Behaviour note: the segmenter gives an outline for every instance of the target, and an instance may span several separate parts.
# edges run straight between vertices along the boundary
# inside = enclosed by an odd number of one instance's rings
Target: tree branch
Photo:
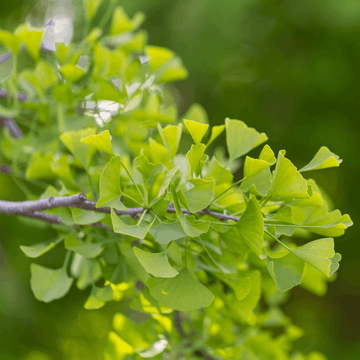
[[[27,100],[27,96],[24,94],[20,92],[19,91],[17,98],[18,96],[18,100],[23,102]],[[5,92],[5,90],[1,89],[0,90],[0,98],[6,98],[10,96],[12,96]]]
[[[20,129],[16,123],[14,119],[2,117],[0,115],[0,125],[7,127],[12,137],[17,138],[21,138],[23,135],[22,131]]]
[[[11,167],[4,165],[0,165],[0,173],[9,174],[11,174],[12,170],[11,171]]]
[[[18,215],[30,217],[57,224],[62,224],[61,219],[41,212],[42,210],[46,210],[54,208],[59,208],[66,207],[111,214],[111,207],[106,207],[96,208],[96,202],[87,200],[85,195],[81,193],[75,195],[63,197],[54,197],[32,201],[24,201],[16,202],[0,200],[0,212],[9,215]],[[240,218],[208,210],[210,209],[205,209],[198,212],[197,214],[203,214],[215,217],[223,221],[227,220],[238,221]],[[135,218],[140,214],[144,212],[144,208],[140,207],[138,208],[130,208],[126,210],[114,210],[118,216],[125,215],[129,215]],[[170,204],[167,211],[170,213],[176,213],[172,203]],[[186,209],[181,209],[182,212],[189,215],[193,215]]]

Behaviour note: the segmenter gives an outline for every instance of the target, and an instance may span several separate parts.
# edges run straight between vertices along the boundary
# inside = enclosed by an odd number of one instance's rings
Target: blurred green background
[[[320,350],[330,359],[360,360],[360,245],[357,235],[357,226],[360,222],[358,208],[360,197],[358,187],[360,143],[359,139],[360,81],[360,2],[353,0],[290,0],[284,1],[256,0],[224,1],[214,0],[128,0],[119,2],[131,16],[140,9],[148,16],[142,28],[148,31],[150,44],[168,47],[180,55],[190,74],[187,80],[171,86],[171,90],[177,100],[182,115],[194,101],[204,106],[213,125],[222,124],[225,117],[242,120],[269,136],[269,144],[275,152],[286,148],[288,157],[299,167],[305,165],[323,144],[345,160],[339,169],[328,169],[311,175],[333,198],[335,207],[350,214],[355,224],[344,236],[336,240],[336,251],[343,255],[337,281],[329,284],[326,296],[318,297],[298,287],[293,290],[285,310],[307,333],[296,345],[303,351]],[[88,294],[75,289],[64,299],[48,304],[37,302],[31,293],[29,283],[29,262],[18,246],[54,236],[52,230],[41,230],[2,215],[0,221],[0,359],[46,360],[100,359],[114,312],[119,310],[117,303],[110,304],[98,311],[86,311],[81,308]],[[48,7],[58,1],[0,0],[0,28],[12,30],[30,14],[29,20],[42,24]],[[0,198],[20,198],[21,194],[8,177],[0,174]],[[65,6],[75,6],[75,29],[82,28],[79,1],[60,1]],[[44,256],[44,263],[54,266],[64,258],[61,249]]]

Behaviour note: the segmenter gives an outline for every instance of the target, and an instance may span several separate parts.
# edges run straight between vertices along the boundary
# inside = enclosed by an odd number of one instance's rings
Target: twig
[[[19,92],[17,96],[19,101],[24,102],[27,100],[27,96],[24,94],[20,92]],[[8,94],[5,90],[1,89],[0,90],[0,98],[6,98],[12,96]]]
[[[12,170],[11,171],[11,167],[4,165],[0,165],[0,173],[11,174]]]
[[[0,56],[0,64],[4,62],[12,56],[13,55],[9,52],[7,53],[3,54],[5,55]]]
[[[64,197],[54,197],[32,201],[26,201],[16,202],[0,200],[0,213],[4,213],[10,215],[26,215],[31,214],[37,211],[45,210],[49,209],[66,207],[98,212],[111,214],[111,207],[106,207],[96,208],[96,202],[87,200],[85,195],[81,193],[75,195]],[[197,214],[203,214],[213,216],[223,221],[227,220],[238,221],[240,218],[208,210],[210,209],[205,209],[198,212]],[[130,208],[126,210],[114,210],[117,215],[128,215],[135,217],[142,213],[146,210],[141,207],[136,208]],[[172,204],[170,204],[167,211],[174,214],[175,210]],[[181,209],[184,214],[193,215],[186,209]]]
[[[22,131],[20,129],[14,120],[15,119],[2,117],[0,115],[0,125],[7,127],[12,137],[17,138],[21,138],[23,135]]]

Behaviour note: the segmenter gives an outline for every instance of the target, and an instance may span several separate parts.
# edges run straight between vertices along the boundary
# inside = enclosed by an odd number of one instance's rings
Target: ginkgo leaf
[[[170,155],[166,148],[161,144],[160,144],[153,139],[151,138],[150,137],[149,142],[152,159],[154,161],[159,162],[166,166],[169,170],[170,169],[172,168],[170,160]]]
[[[135,237],[140,239],[144,239],[147,234],[152,226],[156,219],[156,216],[154,219],[151,223],[146,226],[142,227],[138,224],[134,225],[129,225],[121,220],[119,216],[117,216],[113,208],[111,210],[111,216],[114,232],[117,233],[121,234]]]
[[[329,276],[331,272],[332,261],[331,259],[335,256],[334,245],[334,240],[331,238],[325,238],[310,242],[296,249],[289,249],[294,255],[306,262],[324,274],[324,275]]]
[[[206,233],[209,229],[210,224],[209,224],[208,220],[207,222],[203,222],[191,224],[182,212],[179,203],[175,188],[173,184],[170,187],[173,201],[176,212],[177,215],[180,221],[182,227],[184,231],[188,236],[193,237],[197,237],[204,233]]]
[[[150,230],[149,229],[150,234],[154,237],[156,241],[162,244],[167,244],[174,240],[180,239],[181,238],[186,237],[186,234],[179,220],[175,221],[169,222],[160,222],[160,224],[156,226],[152,226]]]
[[[183,118],[186,119],[190,119],[199,123],[204,124],[208,124],[209,122],[207,113],[203,106],[197,103],[195,103],[191,105],[191,106],[184,115]],[[185,128],[183,132],[186,132]]]
[[[72,83],[76,83],[78,81],[85,75],[85,71],[74,64],[68,64],[61,66],[61,68],[59,70],[62,76],[67,80]]]
[[[268,191],[267,195],[274,197],[287,198],[309,198],[307,182],[297,170],[295,166],[291,162],[289,159],[285,158],[285,151],[282,149],[279,153],[275,169],[273,175],[271,187]]]
[[[112,149],[111,142],[110,131],[106,130],[101,133],[96,135],[95,134],[92,130],[92,134],[87,133],[83,133],[82,135],[81,142],[88,145],[93,147],[98,150],[102,151],[112,156],[116,156],[115,155]]]
[[[268,252],[267,263],[267,267],[270,274],[275,284],[277,289],[281,291],[286,291],[301,283],[301,281],[304,271],[305,262],[291,253],[289,253],[282,257],[272,257]]]
[[[251,289],[249,294],[242,300],[238,300],[234,297],[229,296],[229,299],[232,303],[232,306],[236,309],[234,309],[248,325],[255,325],[256,317],[254,313],[254,309],[255,309],[260,299],[261,295],[261,273],[257,270],[253,271],[244,271],[242,274],[243,277],[249,277],[251,281]],[[232,299],[236,300],[232,302]]]
[[[298,171],[300,172],[309,171],[322,169],[334,167],[338,167],[342,161],[339,157],[339,156],[331,152],[327,147],[323,146],[318,151],[312,160],[305,166]]]
[[[204,124],[191,120],[183,119],[184,123],[195,143],[195,144],[199,144],[201,141],[207,130],[209,126],[208,124]]]
[[[214,193],[215,179],[210,179],[208,180],[195,178],[187,180],[194,186],[191,189],[184,192],[180,191],[178,194],[179,199],[186,208],[192,213],[196,213],[202,210],[208,206],[210,202],[213,197]]]
[[[335,253],[335,255],[330,259],[331,261],[330,271],[329,276],[333,275],[339,268],[339,262],[340,262],[342,257],[341,254],[337,253]]]
[[[206,145],[206,147],[208,147],[225,129],[225,125],[219,125],[217,126],[213,126],[211,130],[211,135],[209,140]]]
[[[167,172],[164,178],[157,197],[159,198],[160,197],[164,194],[171,182],[176,173],[179,169],[181,167],[177,166]]]
[[[165,252],[157,253],[151,253],[140,249],[134,246],[134,252],[136,256],[146,271],[150,274],[156,277],[170,278],[176,276],[178,273],[169,263],[167,256]]]
[[[328,213],[322,214],[317,213],[314,211],[299,227],[303,226],[307,230],[320,235],[327,236],[337,237],[343,235],[346,229],[354,224],[348,214],[341,215],[341,213],[338,209],[333,211]]]
[[[226,131],[226,140],[230,158],[230,162],[244,155],[257,146],[264,142],[268,139],[265,133],[259,133],[253,128],[249,128],[244,122],[237,120],[232,120],[226,117],[225,121]]]
[[[102,2],[102,0],[83,0],[83,4],[86,16],[89,20],[93,19],[98,9]]]
[[[65,247],[69,250],[73,251],[87,258],[93,258],[97,256],[103,251],[103,247],[101,244],[97,243],[93,243],[81,241],[80,239],[77,239],[75,235],[69,234],[65,239]]]
[[[93,211],[82,210],[82,209],[71,208],[70,210],[75,224],[82,225],[87,225],[99,222],[100,221],[106,217],[106,215],[107,214]]]
[[[34,244],[30,246],[20,246],[20,249],[24,252],[26,256],[32,258],[36,258],[41,256],[49,251],[55,247],[59,242],[63,240],[63,237],[61,237],[55,241],[51,240],[45,242],[39,243]]]
[[[60,298],[64,297],[69,291],[73,281],[73,279],[68,276],[64,268],[56,269],[56,270],[47,268],[37,264],[33,263],[30,266],[31,274],[30,285],[35,297],[39,300],[47,303]]]
[[[275,164],[276,160],[276,159],[273,152],[269,146],[265,145],[259,157],[259,159],[254,159],[250,157],[247,156],[245,160],[244,169],[244,176],[245,178],[249,178],[254,176],[261,172],[265,169]]]
[[[213,302],[214,296],[209,290],[196,279],[194,277],[187,268],[183,268],[178,275],[169,279],[153,278],[147,279],[147,286],[149,287],[151,295],[163,305],[172,309],[182,311],[188,311],[197,309],[208,306]]]
[[[126,210],[125,205],[120,201],[120,197],[122,194],[120,183],[121,158],[119,154],[111,159],[105,167],[100,177],[100,182],[99,186],[100,190],[100,197],[98,202],[96,206],[97,208],[101,207],[110,206],[118,210]]]
[[[206,148],[206,146],[205,145],[200,143],[196,145],[192,145],[190,150],[187,152],[186,157],[188,165],[188,173],[192,176],[202,157]]]
[[[243,252],[244,250],[244,244],[252,250],[259,256],[261,254],[263,246],[264,225],[263,218],[260,207],[255,197],[252,197],[249,201],[245,211],[241,217],[232,228],[234,230],[236,235],[232,239],[228,237],[223,237],[223,240],[233,249],[237,252],[237,248]]]
[[[153,314],[170,313],[172,312],[172,309],[160,305],[158,301],[150,295],[150,292],[148,288],[144,288],[144,290],[136,297],[133,300],[129,305],[130,308],[141,312]]]
[[[74,156],[78,159],[85,169],[89,168],[90,161],[96,150],[93,148],[81,143],[81,135],[85,130],[80,130],[78,131],[73,131],[65,132],[60,135],[60,139],[62,142]]]
[[[30,27],[26,24],[22,24],[16,28],[15,33],[16,37],[25,43],[26,49],[34,61],[36,61],[39,59],[41,43],[44,31],[42,29],[28,28]]]
[[[177,126],[173,125],[168,125],[164,128],[161,127],[159,123],[158,124],[158,130],[160,134],[165,147],[169,153],[172,159],[176,154],[179,146],[182,130],[182,124],[178,124]]]
[[[92,288],[91,292],[84,305],[84,308],[88,310],[94,310],[99,309],[104,306],[106,302],[113,300],[113,293],[112,286],[108,285],[104,287],[98,287],[94,285]]]

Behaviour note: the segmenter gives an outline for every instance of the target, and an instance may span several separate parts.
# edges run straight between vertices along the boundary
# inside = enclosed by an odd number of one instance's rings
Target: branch
[[[22,131],[20,129],[14,120],[15,119],[2,117],[0,115],[0,125],[7,127],[12,137],[17,138],[21,138],[23,135]]]
[[[11,174],[12,170],[11,171],[11,167],[4,165],[0,165],[0,173],[9,174]]]
[[[9,53],[5,53],[4,55],[0,56],[0,64],[4,62],[12,56],[11,52],[7,52]]]
[[[96,208],[96,202],[87,200],[85,195],[81,193],[75,195],[64,197],[54,197],[32,201],[26,201],[16,202],[0,200],[0,213],[4,213],[10,215],[23,215],[25,216],[34,212],[49,209],[66,207],[111,214],[111,207],[106,207]],[[198,212],[197,214],[203,214],[215,217],[223,221],[228,220],[238,221],[240,218],[229,215],[215,212],[205,209]],[[129,215],[136,218],[138,215],[143,213],[145,209],[141,207],[136,208],[130,208],[126,210],[114,210],[117,215]],[[172,203],[170,204],[167,211],[170,213],[176,213]],[[189,215],[194,215],[186,209],[181,209],[182,212]]]
[[[27,100],[27,96],[24,94],[20,92],[19,91],[17,98],[18,96],[18,100],[23,102]],[[1,89],[0,90],[0,98],[6,98],[10,96],[5,90]]]

